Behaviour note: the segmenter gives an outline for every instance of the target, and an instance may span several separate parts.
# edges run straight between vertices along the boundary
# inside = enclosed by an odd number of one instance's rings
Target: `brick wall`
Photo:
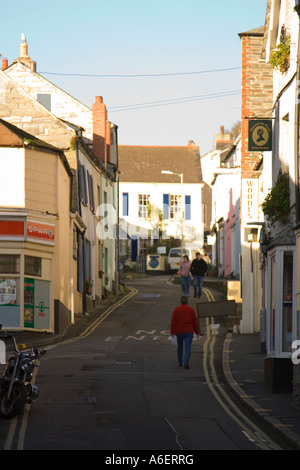
[[[263,41],[263,35],[264,29],[262,27],[239,35],[242,41],[242,84],[241,107],[241,178],[249,178],[258,159],[258,152],[248,152],[248,127],[249,117],[261,117],[259,118],[271,117],[272,99],[272,91],[273,71],[270,65],[261,60]]]
[[[108,133],[107,118],[107,114],[106,107],[101,96],[97,96],[93,105],[93,151],[97,158],[104,163],[107,163],[107,133],[110,140],[110,126]]]

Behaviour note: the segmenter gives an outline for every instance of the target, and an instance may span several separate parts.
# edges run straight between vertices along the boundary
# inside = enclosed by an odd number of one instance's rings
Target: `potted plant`
[[[270,65],[274,68],[279,68],[280,72],[284,72],[288,69],[290,60],[290,36],[288,35],[285,40],[284,42],[280,42],[271,52],[269,61]]]
[[[217,273],[217,267],[215,265],[209,264],[208,263],[207,270],[207,275],[210,277],[212,277],[216,275]]]
[[[94,281],[90,278],[89,277],[86,281],[86,292],[89,296],[90,295],[92,294],[93,284]]]
[[[278,221],[284,224],[287,220],[290,208],[290,200],[289,177],[289,173],[283,173],[280,169],[277,179],[276,183],[267,195],[261,206],[262,210],[268,221],[269,226]]]

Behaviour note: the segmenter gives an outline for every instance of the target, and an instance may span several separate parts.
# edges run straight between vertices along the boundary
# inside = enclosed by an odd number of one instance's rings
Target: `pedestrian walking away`
[[[203,258],[201,256],[200,252],[196,252],[196,258],[192,261],[191,268],[191,273],[193,277],[194,297],[196,297],[200,298],[202,294],[203,280],[204,275],[207,271],[207,264]]]
[[[191,268],[191,264],[187,255],[183,255],[183,260],[179,267],[178,274],[180,274],[181,286],[182,291],[182,295],[189,296],[189,292],[191,280],[191,274],[190,270]]]
[[[177,340],[177,357],[179,366],[182,366],[184,364],[184,369],[189,369],[189,363],[191,355],[191,348],[194,334],[196,334],[198,337],[200,333],[198,320],[195,312],[193,308],[188,305],[188,300],[187,296],[182,296],[180,301],[181,305],[176,307],[173,312],[171,320],[170,334],[171,334],[173,338],[176,334]],[[183,347],[184,349],[184,363],[183,361]]]

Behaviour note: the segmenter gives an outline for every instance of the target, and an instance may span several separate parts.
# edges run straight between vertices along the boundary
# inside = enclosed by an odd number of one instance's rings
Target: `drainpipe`
[[[87,305],[86,298],[86,272],[85,253],[85,235],[86,229],[84,229],[82,233],[81,242],[82,240],[82,247],[83,267],[83,287],[82,302],[83,314],[85,315],[87,314],[86,309],[86,303]]]
[[[300,160],[299,151],[299,105],[300,75],[300,29],[300,20],[298,23],[298,36],[297,49],[296,72],[296,85],[295,108],[295,126],[294,135],[295,157],[295,179],[296,183],[295,187],[296,193],[296,223],[300,222],[300,214],[299,199],[300,195],[299,180],[299,158]],[[295,11],[297,12],[299,20],[300,18],[300,2],[296,1]]]

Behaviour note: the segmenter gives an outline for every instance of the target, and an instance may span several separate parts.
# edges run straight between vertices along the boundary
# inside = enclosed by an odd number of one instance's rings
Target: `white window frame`
[[[138,218],[141,219],[147,219],[148,217],[148,206],[150,203],[150,196],[149,194],[139,193],[138,196]]]
[[[170,194],[169,205],[169,218],[172,220],[177,220],[175,221],[181,220],[182,210],[181,199],[181,195],[175,194]]]

